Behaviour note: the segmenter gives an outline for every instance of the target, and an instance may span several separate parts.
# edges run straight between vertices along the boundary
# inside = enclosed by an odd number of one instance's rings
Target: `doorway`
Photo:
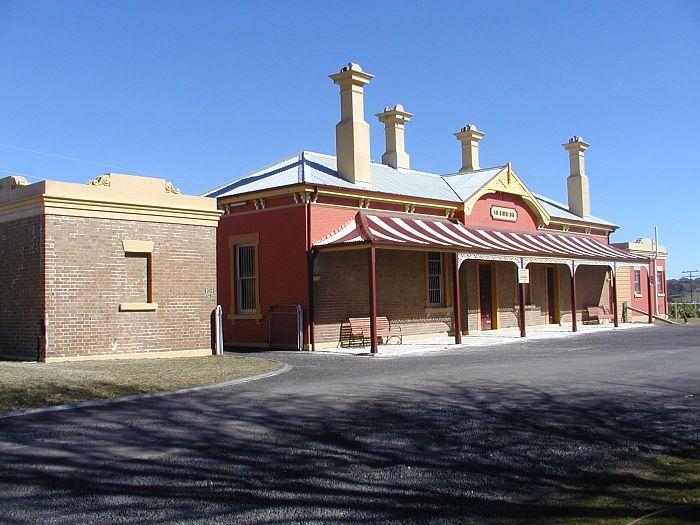
[[[480,330],[491,330],[496,328],[493,316],[493,303],[492,268],[490,264],[479,264],[478,268],[479,278],[479,298],[480,320]]]
[[[548,316],[548,324],[559,324],[560,322],[559,302],[558,298],[559,294],[558,285],[558,274],[555,267],[546,267],[547,310]]]

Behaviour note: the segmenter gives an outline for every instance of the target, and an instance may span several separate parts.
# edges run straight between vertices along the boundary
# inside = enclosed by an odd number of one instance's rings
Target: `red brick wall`
[[[452,330],[451,288],[452,284],[451,264],[445,263],[445,283],[447,306],[443,308],[426,308],[426,254],[421,252],[378,249],[377,254],[377,315],[388,317],[393,324],[401,327],[403,335],[447,332]],[[314,283],[316,342],[339,342],[341,325],[350,317],[365,317],[369,315],[368,271],[368,249],[320,253],[318,265],[320,279]]]
[[[0,260],[2,264],[0,271],[0,357],[31,360],[36,360],[40,357],[43,335],[43,314],[44,290],[43,267],[44,229],[42,217],[30,217],[0,224]]]
[[[211,349],[210,315],[216,304],[216,296],[209,296],[204,290],[216,288],[215,229],[207,227],[89,218],[46,216],[47,241],[46,255],[47,312],[49,317],[49,343],[47,357],[70,357],[74,356]],[[138,257],[126,257],[121,240],[145,240],[154,242],[153,261],[153,302],[158,303],[158,310],[145,312],[119,312],[119,303],[145,301],[145,259]]]

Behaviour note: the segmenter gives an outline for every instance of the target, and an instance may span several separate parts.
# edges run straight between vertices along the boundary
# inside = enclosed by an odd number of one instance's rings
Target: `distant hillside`
[[[684,279],[673,279],[667,280],[667,290],[669,298],[669,301],[676,302],[690,302],[690,297],[691,281],[686,278]],[[695,302],[700,302],[700,276],[692,281],[693,287],[693,297]]]

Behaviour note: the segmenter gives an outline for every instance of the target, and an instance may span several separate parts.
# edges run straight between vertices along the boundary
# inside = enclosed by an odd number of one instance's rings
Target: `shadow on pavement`
[[[127,410],[91,409],[16,422],[21,431],[1,423],[0,521],[10,523],[147,522],[152,523],[209,522],[263,524],[292,523],[382,523],[544,521],[575,516],[603,520],[627,516],[637,500],[595,511],[574,503],[593,494],[604,494],[620,483],[643,487],[650,482],[618,469],[649,455],[671,451],[696,457],[700,419],[696,407],[672,390],[653,398],[602,399],[595,395],[570,395],[539,391],[524,385],[487,384],[441,384],[434,390],[368,388],[352,396],[332,390],[323,396],[269,397],[262,404],[252,392],[217,391],[198,398],[179,397],[163,402],[136,402],[138,417],[124,417]],[[65,428],[74,428],[73,443],[57,442],[54,433]],[[664,504],[649,500],[652,507]]]

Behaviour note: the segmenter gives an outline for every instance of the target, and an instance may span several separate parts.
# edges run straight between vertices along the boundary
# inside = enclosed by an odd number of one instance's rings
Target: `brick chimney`
[[[479,160],[479,150],[478,143],[486,134],[479,131],[475,125],[469,124],[453,135],[461,142],[462,148],[462,166],[459,171],[464,172],[480,169]]]
[[[350,63],[347,67],[343,67],[340,72],[330,76],[334,83],[340,86],[341,120],[336,126],[336,146],[337,170],[341,176],[352,182],[370,182],[370,143],[369,126],[364,119],[364,97],[363,86],[372,79],[373,75],[363,72],[359,64]]]
[[[413,115],[405,111],[401,104],[397,104],[393,108],[389,107],[385,108],[384,112],[376,115],[385,126],[386,150],[382,157],[382,163],[395,168],[403,168],[408,169],[410,166],[410,159],[405,150],[405,133],[404,124],[410,120]]]
[[[581,137],[575,136],[566,143],[561,145],[568,151],[569,156],[570,174],[567,179],[568,201],[569,212],[570,211],[580,217],[590,216],[590,204],[589,181],[585,173],[585,165],[584,152],[589,146]]]

